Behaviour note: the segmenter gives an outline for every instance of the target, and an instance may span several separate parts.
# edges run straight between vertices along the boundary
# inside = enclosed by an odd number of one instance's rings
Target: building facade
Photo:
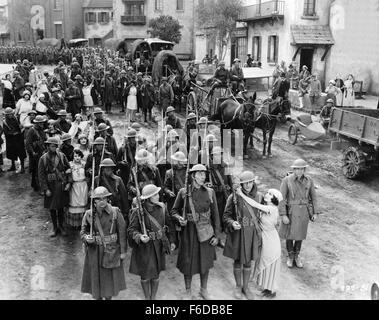
[[[99,46],[103,45],[104,41],[109,38],[113,38],[113,0],[85,0],[83,4],[84,26],[84,38],[89,39],[89,45],[94,46]]]
[[[75,38],[81,38],[84,36],[83,27],[83,17],[82,0],[31,0],[27,1],[23,0],[11,0],[9,3],[9,9],[11,20],[11,39],[16,43],[33,43],[38,37],[63,39],[68,40]]]
[[[354,1],[344,0],[337,0],[332,3],[330,14],[330,26],[335,43],[331,50],[326,72],[327,79],[332,79],[338,76],[345,78],[349,74],[353,74],[357,81],[363,81],[363,91],[373,94],[379,95],[379,0]]]
[[[192,58],[194,54],[194,27],[195,23],[194,18],[195,7],[194,4],[195,0],[113,0],[114,17],[113,22],[113,27],[114,37],[118,39],[127,39],[128,45],[137,39],[141,39],[150,38],[147,32],[150,19],[159,17],[161,15],[169,15],[177,19],[183,27],[181,30],[182,34],[182,39],[180,43],[175,45],[174,52],[181,58]]]
[[[239,21],[247,23],[247,53],[251,54],[253,59],[258,60],[262,63],[262,67],[269,72],[273,71],[276,64],[285,61],[287,65],[292,62],[296,65],[299,70],[305,64],[312,73],[316,73],[321,81],[325,81],[326,70],[331,50],[335,42],[329,26],[329,19],[332,0],[301,0],[271,1],[252,0],[250,5],[246,6],[241,15]]]

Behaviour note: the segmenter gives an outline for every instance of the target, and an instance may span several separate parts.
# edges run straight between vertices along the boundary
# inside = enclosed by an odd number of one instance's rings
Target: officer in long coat
[[[40,181],[41,189],[45,193],[44,203],[44,207],[50,210],[50,213],[53,225],[53,231],[50,236],[52,237],[56,237],[60,231],[63,236],[67,235],[64,228],[64,208],[68,205],[69,199],[68,193],[70,186],[66,172],[70,168],[68,160],[64,154],[57,150],[60,141],[56,138],[49,138],[46,142],[48,150],[39,160],[38,169],[39,183]]]
[[[152,83],[152,82],[151,78],[145,78],[142,86],[140,91],[141,93],[142,107],[144,116],[145,124],[148,120],[147,119],[147,115],[149,115],[149,120],[151,123],[152,119],[152,109],[156,101],[155,89]]]
[[[95,128],[97,128],[102,123],[106,124],[109,127],[107,131],[112,137],[113,135],[113,129],[111,123],[108,119],[104,118],[104,114],[101,108],[97,107],[96,107],[93,112],[95,119],[94,118]]]
[[[38,166],[39,160],[43,154],[45,150],[46,133],[44,130],[45,122],[46,124],[46,119],[42,116],[36,116],[33,122],[35,124],[28,131],[26,138],[26,149],[28,153],[29,159],[29,170],[31,174],[32,178],[31,183],[32,188],[36,191],[39,191],[40,188],[38,180]]]
[[[237,299],[242,299],[242,292],[248,300],[254,300],[254,295],[250,290],[248,285],[252,272],[252,261],[257,262],[260,257],[262,246],[262,231],[259,225],[258,214],[258,210],[249,206],[243,199],[234,192],[228,198],[223,217],[223,221],[226,228],[227,236],[225,247],[223,255],[234,260],[233,270],[236,286],[234,294]],[[251,198],[260,203],[262,200],[262,196],[258,191],[257,185],[255,183],[255,177],[252,172],[248,171],[242,173],[236,181],[242,185],[242,191],[246,196]]]
[[[220,235],[220,223],[216,197],[212,189],[205,187],[206,175],[207,168],[202,165],[196,165],[189,171],[192,175],[192,184],[188,186],[189,190],[185,188],[181,189],[177,196],[175,203],[171,212],[173,218],[181,227],[177,267],[184,276],[186,292],[186,296],[191,300],[191,284],[193,275],[200,274],[201,286],[200,294],[206,300],[210,299],[207,288],[209,271],[213,266],[216,259],[216,252],[215,248],[218,243]]]
[[[159,201],[159,194],[162,189],[154,185],[148,185],[143,188],[141,196],[141,208],[136,208],[132,211],[130,220],[131,220],[128,230],[128,234],[129,244],[133,247],[129,272],[141,277],[141,284],[144,294],[146,300],[155,300],[159,284],[159,280],[160,272],[166,269],[165,255],[170,253],[176,248],[170,235],[170,218],[164,204]],[[143,216],[143,222],[138,218]]]
[[[286,247],[288,252],[287,267],[292,268],[295,263],[298,268],[303,268],[303,263],[299,256],[302,244],[302,242],[306,239],[309,221],[314,222],[318,213],[318,209],[315,188],[313,181],[309,176],[305,175],[307,164],[303,159],[297,159],[291,167],[294,172],[283,179],[280,190],[284,198],[279,207],[280,216],[282,217],[279,233],[280,237],[286,240]]]
[[[105,187],[99,187],[95,189],[91,198],[94,202],[93,211],[89,210],[84,214],[80,234],[81,238],[85,245],[85,256],[82,279],[81,292],[92,294],[93,298],[97,300],[111,300],[112,297],[117,296],[119,292],[126,289],[123,261],[126,257],[127,248],[126,229],[127,227],[119,208],[109,205],[109,199],[112,195]]]
[[[118,169],[118,174],[122,179],[126,187],[128,185],[130,178],[130,169],[134,166],[135,162],[136,148],[137,148],[136,139],[136,130],[132,129],[128,131],[127,135],[124,139],[124,143],[119,150],[117,155],[116,162]]]
[[[115,163],[109,158],[103,160],[100,165],[101,170],[99,176],[95,177],[95,187],[101,186],[106,187],[108,191],[112,193],[112,196],[110,196],[110,201],[112,205],[118,207],[121,211],[123,215],[126,222],[128,221],[128,214],[129,208],[127,198],[128,197],[127,193],[126,188],[121,178],[115,175],[114,171],[116,167]]]

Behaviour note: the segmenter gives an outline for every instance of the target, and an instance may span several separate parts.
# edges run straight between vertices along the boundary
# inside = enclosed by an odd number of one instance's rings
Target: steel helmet
[[[101,186],[99,187],[98,187],[94,190],[92,195],[91,196],[92,199],[95,199],[106,198],[113,195],[109,192],[107,188]]]
[[[127,133],[126,139],[127,138],[132,138],[137,136],[137,134],[136,130],[132,129],[130,129]]]
[[[172,160],[180,162],[187,162],[187,159],[184,153],[180,151],[177,152],[173,155],[171,157]]]
[[[69,140],[73,139],[72,138],[70,134],[66,133],[64,134],[63,135],[61,138],[62,143],[63,142]]]
[[[334,100],[333,99],[328,99],[326,102],[326,103],[330,103],[334,104]]]
[[[302,159],[298,159],[294,161],[291,167],[291,168],[295,169],[299,168],[297,169],[307,168],[308,166],[306,162]]]
[[[108,127],[105,123],[101,123],[98,127],[96,131],[97,132],[101,132],[105,131],[109,129],[109,125]]]
[[[200,118],[200,120],[198,121],[198,125],[203,124],[207,124],[208,123],[208,119],[205,117],[204,117]]]
[[[8,107],[7,107],[4,112],[5,115],[9,115],[14,114],[14,110],[12,108]]]
[[[187,120],[196,119],[197,117],[195,113],[189,113],[187,117]]]
[[[45,142],[45,144],[49,144],[47,145],[53,144],[57,146],[59,146],[59,139],[54,137],[49,137]]]
[[[241,184],[246,183],[253,181],[255,181],[255,176],[253,172],[249,171],[246,171],[240,174],[239,178]]]
[[[101,108],[97,107],[95,108],[93,113],[96,114],[102,114],[103,112]]]
[[[161,191],[161,187],[158,187],[152,184],[148,184],[150,185],[147,185],[142,189],[141,200],[146,200],[156,195]]]
[[[149,152],[147,150],[143,149],[140,150],[136,153],[135,160],[140,161],[144,161],[148,160],[149,156]]]
[[[60,116],[67,116],[68,115],[66,111],[62,109],[62,110],[59,111],[57,115]]]
[[[38,113],[34,110],[30,110],[28,113],[28,115],[35,114],[36,114]]]
[[[141,125],[138,123],[136,122],[132,124],[131,128],[137,131],[139,131],[141,129]]]
[[[97,137],[93,143],[93,145],[102,145],[107,144],[104,138],[100,137],[98,137],[98,139]]]
[[[201,164],[196,164],[198,165],[193,166],[191,170],[190,169],[190,173],[199,172],[206,172],[208,171],[206,167],[205,166]]]
[[[175,110],[175,108],[171,106],[169,106],[166,111],[166,115],[167,114],[171,112],[174,112]]]
[[[100,167],[116,167],[116,166],[112,159],[107,158],[105,159],[101,162]]]
[[[178,138],[179,138],[179,134],[176,132],[178,131],[172,130],[167,134],[167,141],[175,141],[177,137]]]
[[[206,136],[205,141],[210,142],[215,142],[219,141],[217,139],[213,134],[210,134]]]
[[[41,115],[37,115],[33,121],[35,123],[42,123],[46,121],[46,119]],[[53,122],[54,123],[55,123],[54,119]]]

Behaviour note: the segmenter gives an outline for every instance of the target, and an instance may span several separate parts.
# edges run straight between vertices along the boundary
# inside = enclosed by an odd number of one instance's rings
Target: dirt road
[[[340,153],[329,151],[329,142],[316,143],[312,142],[302,142],[297,146],[290,145],[286,139],[287,125],[278,129],[273,147],[274,157],[268,160],[262,160],[257,151],[252,151],[250,159],[245,162],[245,168],[253,170],[259,177],[259,190],[264,191],[271,187],[279,188],[281,179],[285,176],[293,160],[301,157],[310,163],[309,173],[315,180],[322,214],[315,223],[310,225],[307,241],[303,245],[302,256],[306,262],[303,270],[295,269],[290,270],[285,266],[286,252],[282,243],[282,272],[277,299],[369,299],[369,290],[372,283],[379,280],[379,173],[371,173],[361,182],[347,181],[340,172]],[[84,295],[80,293],[83,258],[82,246],[77,233],[65,238],[49,239],[48,234],[51,227],[48,214],[43,208],[42,198],[31,190],[29,175],[7,174],[0,175],[0,299],[91,299],[90,295]],[[218,260],[210,274],[209,289],[214,299],[233,299],[232,292],[234,285],[232,270],[232,261],[222,256],[222,249],[217,249]],[[162,273],[160,288],[158,294],[159,299],[181,299],[184,291],[184,282],[182,276],[175,267],[176,254],[167,258],[167,271]],[[127,288],[116,299],[142,299],[143,295],[140,287],[139,278],[128,273],[131,249],[129,251],[125,269]],[[121,138],[123,127],[116,116],[112,116],[118,142]],[[199,279],[195,276],[193,293],[197,294],[199,287]],[[143,129],[145,136],[151,136],[149,130]],[[257,146],[261,151],[262,147],[258,142]]]

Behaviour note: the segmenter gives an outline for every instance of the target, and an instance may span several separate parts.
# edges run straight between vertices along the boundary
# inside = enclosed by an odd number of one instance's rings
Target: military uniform
[[[162,182],[161,177],[159,171],[156,166],[148,165],[138,165],[137,175],[138,183],[141,192],[146,185],[152,184],[158,187],[162,187]],[[128,186],[129,194],[129,199],[134,199],[132,198],[136,195],[135,188],[136,184],[134,180],[133,175],[131,175],[130,178]]]
[[[168,107],[173,104],[174,100],[174,95],[172,87],[167,83],[166,84],[162,84],[159,88],[159,100],[164,114],[165,114]]]
[[[127,143],[128,144],[124,145],[119,149],[118,154],[116,160],[117,166],[119,170],[119,175],[122,179],[125,185],[127,186],[129,182],[130,178],[130,171],[133,166],[134,166],[135,160],[136,149],[136,145],[132,146],[131,144]]]

